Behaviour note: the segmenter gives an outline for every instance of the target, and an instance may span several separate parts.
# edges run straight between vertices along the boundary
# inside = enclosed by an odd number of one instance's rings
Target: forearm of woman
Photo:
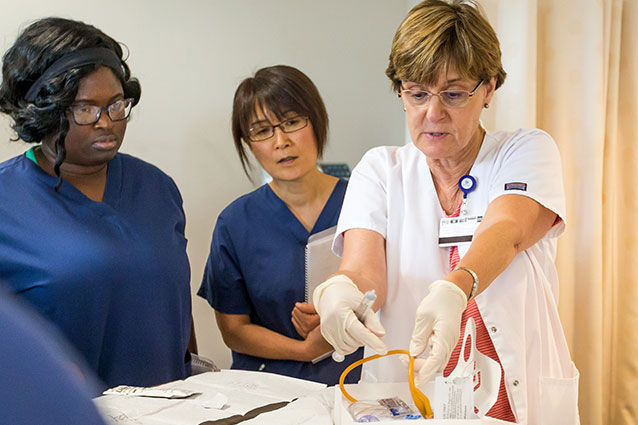
[[[348,276],[357,286],[361,292],[365,293],[366,291],[374,289],[376,294],[376,300],[372,308],[376,311],[385,303],[387,292],[387,272],[385,246],[385,239],[379,233],[365,229],[352,229],[345,232],[344,237],[344,247],[342,259],[338,272],[334,275],[342,274]]]
[[[327,342],[323,341],[320,335],[310,335],[304,340],[294,339],[273,331],[262,326],[251,323],[249,315],[226,314],[215,311],[216,319],[224,341],[227,346],[234,351],[240,353],[268,359],[309,361],[326,352],[331,348]]]
[[[495,199],[489,206],[483,219],[474,236],[470,248],[458,265],[473,270],[479,278],[479,286],[477,294],[485,290],[497,276],[506,269],[518,253],[530,247],[540,240],[554,224],[556,220],[556,214],[529,197],[518,195],[507,195]],[[463,270],[457,270],[448,274],[444,279],[456,283],[466,294],[470,293],[473,281],[472,275]]]

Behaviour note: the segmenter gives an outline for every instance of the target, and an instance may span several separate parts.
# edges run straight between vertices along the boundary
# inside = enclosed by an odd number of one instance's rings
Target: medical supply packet
[[[201,394],[198,392],[175,388],[138,387],[122,385],[108,389],[103,392],[103,395],[120,395],[135,396],[161,398],[174,399],[186,398],[196,394]]]
[[[375,400],[397,396],[402,400],[411,400],[408,382],[400,382],[398,383],[370,383],[346,384],[345,386],[348,392],[354,397],[359,400]],[[420,423],[431,425],[490,425],[497,424],[502,425],[509,424],[508,422],[500,421],[491,418],[471,419],[436,419],[436,410],[435,413],[435,419],[410,419],[404,418],[391,420],[390,424],[394,425],[403,424],[407,424],[414,425]],[[338,385],[335,388],[335,399],[333,413],[333,420],[336,425],[353,425],[357,424],[348,410],[351,403],[343,395]],[[434,399],[435,386],[433,381],[421,389],[428,398]]]
[[[473,407],[474,406],[473,389],[473,380],[472,376],[467,376],[450,378],[450,377],[437,376],[435,380],[435,392],[434,405],[435,417],[438,419],[471,419],[476,418]]]
[[[353,402],[348,406],[348,410],[354,421],[358,423],[375,422],[398,419],[419,419],[421,417],[416,408],[411,407],[398,397],[391,397],[373,400],[360,400]]]

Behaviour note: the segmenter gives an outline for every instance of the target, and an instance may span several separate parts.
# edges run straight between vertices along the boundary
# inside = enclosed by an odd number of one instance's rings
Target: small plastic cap
[[[342,363],[345,359],[345,356],[341,354],[336,351],[335,350],[332,354],[332,359],[336,362]]]
[[[376,300],[376,293],[374,289],[367,291],[364,295],[364,296],[367,300],[374,301]]]

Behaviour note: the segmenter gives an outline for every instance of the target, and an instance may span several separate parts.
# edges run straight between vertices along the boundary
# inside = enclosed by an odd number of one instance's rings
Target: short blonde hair
[[[447,73],[449,66],[454,66],[462,78],[484,80],[496,77],[496,89],[504,83],[506,73],[502,67],[500,45],[495,32],[487,20],[480,5],[472,0],[454,0],[450,1],[436,0],[425,0],[414,7],[400,25],[394,37],[386,74],[392,82],[392,88],[397,92],[401,91],[401,81],[411,81],[434,86],[440,76]]]

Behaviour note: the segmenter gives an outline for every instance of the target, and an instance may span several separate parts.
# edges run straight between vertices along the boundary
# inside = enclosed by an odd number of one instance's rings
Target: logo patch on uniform
[[[513,182],[509,183],[505,183],[504,190],[517,190],[526,191],[527,189],[527,185],[526,183],[518,182]]]

